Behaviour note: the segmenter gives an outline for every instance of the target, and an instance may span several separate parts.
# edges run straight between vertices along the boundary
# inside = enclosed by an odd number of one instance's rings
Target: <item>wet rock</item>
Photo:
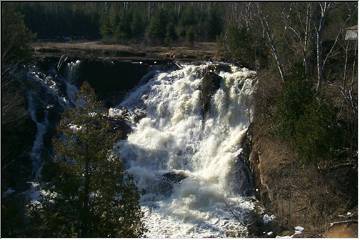
[[[167,180],[173,183],[178,183],[180,182],[188,176],[186,174],[181,172],[178,173],[174,172],[169,172],[164,174],[163,173],[163,177]]]
[[[212,96],[220,87],[221,82],[223,79],[218,75],[214,73],[209,71],[210,72],[206,72],[202,80],[201,86],[200,87],[201,95],[200,100],[202,105],[203,113],[203,117],[205,116],[209,109],[210,105],[210,101]]]
[[[113,130],[116,131],[121,131],[121,138],[125,138],[132,130],[132,129],[125,120],[118,118],[108,118],[108,121],[112,127]]]
[[[222,71],[225,72],[231,72],[232,70],[231,71],[231,66],[227,64],[221,63],[217,64],[214,64],[208,67],[207,70],[207,71],[212,72],[214,72],[218,74]]]
[[[229,175],[229,187],[235,192],[243,196],[253,196],[255,193],[254,183],[252,173],[250,169],[249,157],[251,150],[251,138],[248,132],[245,133],[243,137],[240,144],[242,148],[242,150],[235,162],[235,167],[231,171]]]
[[[144,111],[138,110],[136,110],[132,113],[134,114],[133,116],[133,120],[136,124],[137,123],[143,118],[146,117],[146,113]]]
[[[249,234],[249,237],[262,237],[266,238],[271,237],[278,235],[288,229],[282,226],[278,223],[276,219],[274,219],[270,221],[264,221],[264,216],[268,215],[267,214],[263,215],[258,213],[252,213],[248,216],[249,222],[247,225],[248,230]]]
[[[167,172],[169,173],[162,174],[159,179],[159,182],[157,188],[159,193],[165,195],[165,196],[169,196],[172,192],[174,187],[174,184],[180,183],[181,181],[187,177],[186,174],[179,172],[181,173],[173,172]]]
[[[146,112],[140,109],[136,109],[132,111],[129,111],[127,108],[123,107],[120,107],[116,108],[109,108],[109,117],[115,119],[120,119],[133,123],[138,123],[142,118],[146,117]]]

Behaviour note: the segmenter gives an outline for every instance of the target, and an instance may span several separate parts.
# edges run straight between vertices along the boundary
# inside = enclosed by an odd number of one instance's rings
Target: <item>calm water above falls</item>
[[[212,96],[209,110],[204,116],[202,109],[200,88],[203,71],[211,64],[193,65],[184,64],[179,70],[164,72],[157,72],[150,80],[133,91],[119,106],[131,110],[142,109],[147,115],[134,125],[134,130],[126,140],[117,143],[119,154],[125,161],[129,172],[134,175],[138,187],[142,193],[141,203],[145,213],[145,220],[148,230],[147,237],[219,237],[234,236],[243,237],[247,236],[247,216],[254,210],[254,204],[250,197],[245,196],[244,189],[248,180],[246,175],[239,167],[244,166],[238,156],[242,152],[241,142],[250,123],[252,114],[251,99],[255,86],[255,72],[242,68],[231,66],[231,72],[220,72],[221,80],[220,87]]]

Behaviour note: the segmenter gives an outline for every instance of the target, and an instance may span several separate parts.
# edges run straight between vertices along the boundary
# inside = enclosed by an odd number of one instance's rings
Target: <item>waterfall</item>
[[[47,111],[45,113],[44,120],[38,120],[37,114],[36,113],[36,109],[34,100],[33,93],[29,92],[28,95],[28,107],[31,119],[33,120],[36,125],[37,130],[36,133],[33,145],[31,151],[30,156],[32,160],[32,174],[33,178],[38,179],[39,175],[40,175],[42,163],[41,158],[41,154],[44,144],[44,136],[47,130],[48,124],[49,124],[48,120]]]
[[[64,81],[66,85],[66,94],[71,104],[76,105],[76,97],[78,92],[78,88],[74,85],[77,80],[78,74],[78,69],[80,65],[80,60],[76,60],[78,61],[67,63],[66,74],[66,81]]]
[[[210,62],[199,65],[183,64],[179,70],[157,73],[148,81],[136,89],[119,105],[119,109],[125,108],[132,112],[140,110],[146,113],[145,117],[133,124],[133,131],[126,140],[119,141],[116,146],[119,155],[124,161],[128,172],[132,174],[142,195],[141,204],[145,214],[145,222],[149,231],[146,236],[155,238],[174,237],[220,237],[233,236],[242,237],[247,236],[246,217],[254,208],[254,204],[250,197],[245,196],[242,191],[235,187],[233,181],[247,181],[246,176],[234,176],[235,168],[239,166],[239,155],[242,151],[241,142],[245,135],[252,118],[251,98],[255,87],[255,72],[242,68],[230,65],[230,72],[220,71],[219,75],[222,79],[220,86],[212,96],[210,100],[210,107],[206,115],[202,115],[201,92],[201,86],[203,74],[211,66]],[[117,112],[112,108],[112,113]]]
[[[39,181],[43,161],[42,160],[43,156],[42,155],[44,148],[44,138],[49,129],[50,122],[49,117],[49,113],[52,109],[58,107],[55,112],[75,105],[76,96],[78,89],[75,84],[77,75],[77,72],[80,62],[78,59],[77,61],[68,63],[66,67],[66,73],[64,78],[55,71],[51,70],[48,72],[44,73],[38,70],[37,66],[31,66],[28,72],[27,77],[28,81],[30,82],[32,87],[27,91],[28,111],[32,120],[36,125],[36,133],[30,155],[32,162],[32,174],[35,181]],[[63,86],[65,86],[65,91],[62,90]]]

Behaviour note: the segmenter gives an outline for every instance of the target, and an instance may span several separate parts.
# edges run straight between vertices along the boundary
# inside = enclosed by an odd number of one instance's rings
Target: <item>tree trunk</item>
[[[85,162],[85,168],[84,191],[84,195],[83,204],[81,212],[81,224],[82,224],[81,228],[80,237],[84,238],[85,237],[90,237],[89,234],[89,227],[90,229],[89,222],[89,218],[90,216],[89,211],[90,213],[89,206],[89,196],[90,192],[89,187],[90,183],[89,168],[90,168],[88,159],[86,159]]]
[[[257,4],[257,6],[259,18],[263,27],[263,28],[265,31],[271,51],[277,66],[281,79],[284,83],[285,79],[284,78],[284,73],[282,64],[281,64],[279,56],[270,30],[269,24],[266,18],[267,17],[264,17],[262,12],[260,9],[259,4]]]
[[[321,36],[320,37],[322,29],[321,31],[316,31],[316,41],[317,63],[317,78],[316,91],[319,92],[321,88],[321,85],[323,81],[323,70],[322,59]]]
[[[317,77],[316,92],[320,92],[323,81],[324,65],[322,47],[322,35],[324,28],[325,19],[329,9],[332,4],[333,3],[326,2],[322,2],[324,3],[319,3],[320,11],[320,16],[317,28],[316,29],[316,42],[317,62]]]

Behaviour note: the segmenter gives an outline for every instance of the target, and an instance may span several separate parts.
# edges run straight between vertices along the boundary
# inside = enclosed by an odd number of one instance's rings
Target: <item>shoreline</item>
[[[224,56],[216,49],[216,42],[198,42],[193,44],[193,46],[188,45],[160,46],[146,46],[142,44],[106,44],[99,41],[89,41],[85,42],[35,42],[30,45],[33,51],[34,58],[59,57],[62,55],[66,55],[70,57],[75,57],[84,58],[93,57],[102,59],[123,60],[151,61],[152,60],[163,60],[167,61],[176,60],[184,61],[208,60],[217,61],[222,60]]]

